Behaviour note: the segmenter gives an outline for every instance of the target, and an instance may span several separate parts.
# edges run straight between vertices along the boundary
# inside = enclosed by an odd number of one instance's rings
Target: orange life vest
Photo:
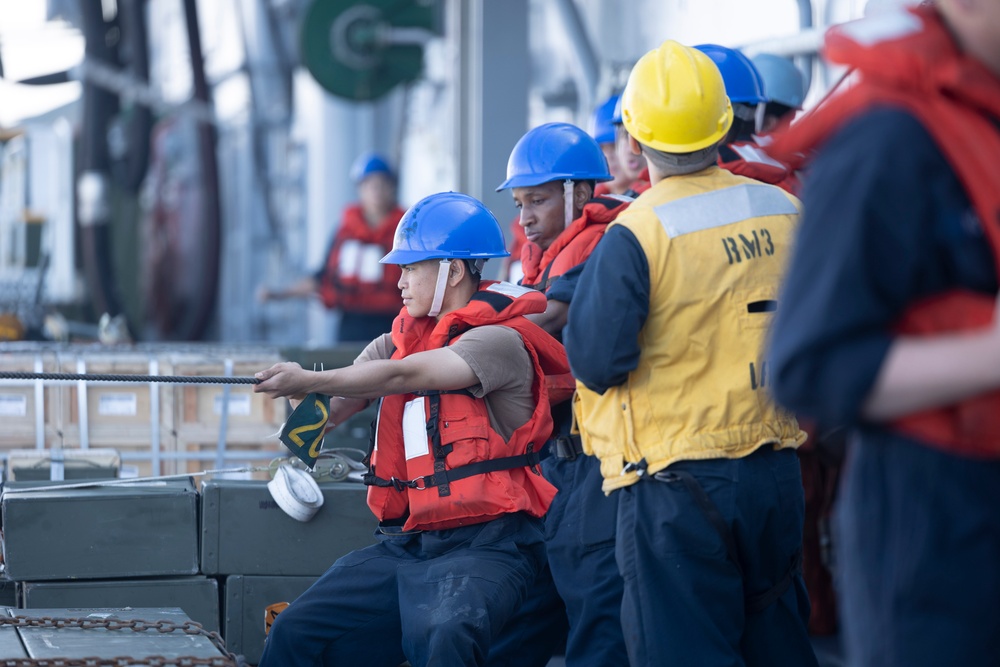
[[[651,187],[651,180],[648,167],[645,167],[640,173],[636,180],[631,183],[629,189],[625,194],[632,196],[637,196]]]
[[[319,283],[319,295],[326,308],[338,308],[348,312],[391,314],[398,311],[401,300],[398,285],[400,270],[398,266],[380,264],[379,260],[391,250],[394,233],[404,211],[398,207],[389,212],[374,228],[366,222],[361,206],[353,205],[345,209],[342,222],[334,238]]]
[[[869,24],[846,23],[827,32],[825,54],[829,60],[855,68],[861,77],[858,84],[824,102],[773,139],[768,152],[786,162],[806,154],[851,119],[875,106],[894,106],[909,112],[925,127],[959,179],[969,197],[992,248],[996,265],[1000,269],[1000,179],[995,164],[1000,151],[1000,132],[995,124],[1000,117],[1000,79],[981,63],[961,52],[935,8],[922,6],[865,19]],[[892,428],[946,450],[970,456],[1000,458],[1000,391],[994,391],[949,406],[922,411],[894,421]],[[895,331],[904,335],[931,335],[993,326],[996,295],[954,289],[914,304],[901,318]],[[872,39],[881,32],[883,39]]]
[[[524,275],[521,285],[545,292],[554,280],[587,259],[603,235],[607,224],[613,221],[619,213],[628,207],[632,199],[624,196],[606,195],[592,199],[584,206],[581,216],[576,219],[559,234],[549,247],[543,251],[540,246],[532,242],[527,242],[522,246],[521,261]]]
[[[511,238],[508,248],[510,255],[503,259],[500,275],[501,279],[508,282],[517,283],[522,276],[521,263],[521,252],[524,244],[528,242],[523,228],[520,224],[520,215],[514,217],[510,224]]]
[[[386,396],[381,401],[367,478],[369,507],[380,521],[404,520],[403,530],[439,530],[487,521],[504,514],[522,511],[537,517],[545,514],[557,490],[541,476],[537,467],[539,451],[550,436],[553,427],[545,375],[569,375],[568,363],[563,346],[522,315],[545,311],[545,298],[541,293],[507,283],[485,281],[467,306],[439,318],[411,318],[404,308],[393,324],[394,359],[452,344],[469,328],[498,324],[518,331],[534,366],[532,388],[535,404],[531,418],[505,441],[491,426],[486,402],[465,392],[437,392]]]

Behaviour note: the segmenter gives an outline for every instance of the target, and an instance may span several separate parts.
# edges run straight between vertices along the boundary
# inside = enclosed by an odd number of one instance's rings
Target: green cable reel
[[[439,0],[364,0],[352,2],[345,0],[315,0],[305,13],[301,34],[302,61],[321,86],[334,95],[356,101],[367,101],[379,98],[398,84],[414,80],[420,76],[423,66],[423,45],[430,39],[441,34]]]

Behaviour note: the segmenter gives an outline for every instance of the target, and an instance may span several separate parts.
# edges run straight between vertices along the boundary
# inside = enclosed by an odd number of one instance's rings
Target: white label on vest
[[[384,268],[380,260],[385,253],[380,246],[373,244],[365,244],[362,247],[358,278],[361,282],[376,283],[382,279]]]
[[[98,414],[102,416],[135,416],[137,413],[137,397],[135,393],[111,393],[99,395],[98,403]]]
[[[356,278],[363,282],[377,282],[381,280],[384,270],[380,260],[384,253],[382,248],[375,244],[365,244],[355,240],[348,240],[342,243],[339,254],[337,268],[339,275],[343,278]]]
[[[342,243],[337,260],[337,269],[341,277],[352,277],[357,275],[361,251],[361,242],[354,240],[348,240]]]
[[[519,283],[524,276],[524,274],[521,261],[512,261],[508,268],[508,273],[506,281],[515,284]]]
[[[26,416],[27,412],[27,397],[23,395],[11,394],[0,394],[0,416]]]
[[[511,298],[515,299],[536,290],[507,282],[498,282],[487,287],[486,290],[502,294]]]
[[[424,404],[424,397],[419,397],[406,403],[403,412],[403,434],[406,460],[408,460],[427,455],[429,451],[429,445],[426,427],[426,420]]]

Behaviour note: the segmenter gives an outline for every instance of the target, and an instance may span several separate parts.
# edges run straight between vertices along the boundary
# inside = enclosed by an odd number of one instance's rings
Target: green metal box
[[[267,606],[279,602],[291,602],[309,587],[318,577],[274,576],[251,576],[233,575],[226,578],[224,592],[224,636],[228,650],[235,654],[244,656],[249,663],[257,664],[263,651],[265,636],[265,610]]]
[[[0,610],[4,607],[18,607],[18,594],[16,582],[8,578],[4,575],[0,575]]]
[[[324,496],[324,502],[310,522],[300,522],[287,515],[274,501],[264,481],[216,479],[203,483],[201,503],[201,572],[210,575],[248,574],[257,575],[320,576],[338,558],[353,550],[373,544],[377,521],[366,505],[366,486],[351,482],[319,484]]]
[[[52,608],[48,609],[7,609],[7,615],[30,619],[53,618],[82,620],[98,627],[72,627],[73,620],[69,627],[18,627],[16,631],[29,657],[36,660],[47,660],[54,664],[56,659],[79,660],[92,657],[108,659],[126,657],[140,661],[157,656],[177,660],[177,664],[191,664],[178,659],[187,658],[204,660],[226,656],[223,651],[207,634],[188,634],[180,628],[190,620],[179,608]],[[131,621],[136,619],[153,623],[168,622],[178,627],[169,632],[150,629],[136,632],[129,628],[109,629],[107,623]]]
[[[20,637],[16,628],[12,626],[0,626],[0,661],[20,659],[28,659],[28,655],[21,642]],[[0,615],[8,618],[11,614],[8,612],[16,612],[16,610],[4,607],[0,607]]]
[[[26,490],[32,483],[6,483],[0,501],[4,533],[3,550],[7,576],[16,581],[83,579],[115,579],[146,576],[177,576],[198,574],[198,493],[189,481],[51,490]]]
[[[20,583],[22,608],[67,608],[98,607],[115,608],[134,607],[141,608],[178,607],[191,619],[201,624],[209,631],[220,631],[219,585],[216,579],[198,576],[170,578],[88,581],[57,581]]]

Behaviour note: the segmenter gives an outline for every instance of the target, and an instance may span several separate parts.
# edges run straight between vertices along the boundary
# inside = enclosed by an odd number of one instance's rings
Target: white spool
[[[287,465],[282,465],[277,468],[274,478],[266,485],[272,497],[281,509],[294,519],[303,522],[309,521],[316,513],[322,505],[324,500],[323,494],[318,485],[311,475],[303,470]]]

